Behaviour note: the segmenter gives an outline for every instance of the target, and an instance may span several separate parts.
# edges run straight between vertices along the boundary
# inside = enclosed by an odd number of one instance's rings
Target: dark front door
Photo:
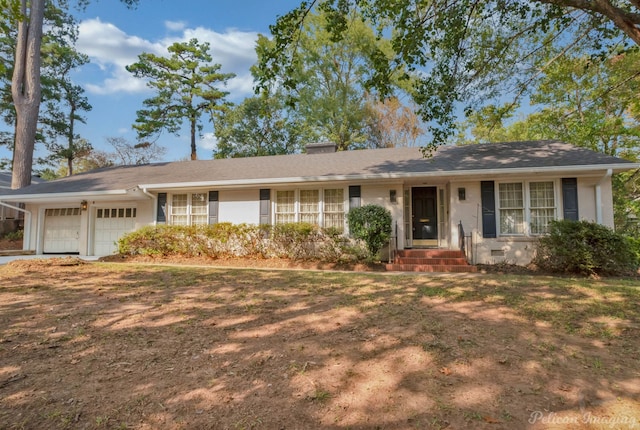
[[[413,237],[414,241],[429,240],[437,240],[438,236],[437,231],[437,187],[420,187],[412,189],[413,225]],[[420,244],[418,241],[416,244]]]

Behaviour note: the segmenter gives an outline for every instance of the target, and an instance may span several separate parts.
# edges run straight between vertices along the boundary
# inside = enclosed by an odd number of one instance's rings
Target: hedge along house
[[[549,222],[555,219],[586,219],[613,227],[611,175],[640,165],[560,142],[539,141],[440,147],[431,158],[425,158],[419,148],[398,148],[337,152],[334,145],[322,144],[309,145],[306,154],[164,163],[106,168],[12,191],[0,190],[0,206],[13,207],[16,201],[25,205],[25,248],[38,254],[61,253],[102,256],[117,252],[116,240],[124,234],[146,225],[170,224],[177,225],[210,224],[219,222],[269,224],[303,221],[347,231],[346,215],[351,208],[366,204],[379,204],[389,209],[393,218],[394,246],[399,249],[418,248],[459,249],[462,226],[467,236],[467,257],[474,263],[508,262],[525,264],[531,260],[535,238],[545,233]]]

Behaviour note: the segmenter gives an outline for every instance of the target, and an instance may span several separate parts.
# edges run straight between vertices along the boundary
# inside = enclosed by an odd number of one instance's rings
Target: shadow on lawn
[[[90,264],[73,267],[17,269],[0,268],[0,428],[398,428],[526,428],[568,423],[590,427],[585,414],[599,419],[606,429],[616,419],[640,420],[638,349],[639,295],[632,282],[594,284],[553,278],[384,276],[368,274],[163,268]]]

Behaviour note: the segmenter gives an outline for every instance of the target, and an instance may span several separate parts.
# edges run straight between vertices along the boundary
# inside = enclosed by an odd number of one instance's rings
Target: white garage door
[[[94,255],[100,256],[109,255],[117,252],[117,242],[120,237],[125,234],[135,230],[136,224],[136,208],[100,208],[96,209],[95,217],[94,251]]]
[[[44,236],[43,253],[78,253],[79,249],[80,218],[81,208],[57,208],[55,209],[46,209],[44,223]]]

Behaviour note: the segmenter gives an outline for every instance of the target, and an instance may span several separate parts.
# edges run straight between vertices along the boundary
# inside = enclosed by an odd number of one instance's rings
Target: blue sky
[[[78,132],[98,149],[110,150],[106,137],[122,137],[134,143],[137,137],[131,127],[144,99],[152,95],[141,80],[134,78],[125,70],[125,66],[136,61],[142,51],[166,55],[168,45],[195,38],[202,42],[210,42],[213,61],[222,65],[222,71],[235,73],[237,77],[228,82],[229,100],[236,103],[252,93],[252,80],[248,69],[256,62],[254,46],[258,34],[269,34],[269,25],[274,23],[278,15],[282,15],[299,4],[298,0],[142,0],[136,10],[130,10],[116,0],[93,0],[86,10],[75,14],[81,24],[77,49],[90,57],[91,63],[78,70],[74,77],[76,83],[83,86],[93,110],[86,114],[87,124],[78,126]],[[165,161],[185,159],[189,156],[189,137],[186,132],[177,137],[164,133],[157,142],[167,149]],[[205,123],[205,138],[198,143],[198,155],[202,160],[211,158],[214,145],[211,123]],[[11,158],[6,150],[1,150],[0,157]]]

